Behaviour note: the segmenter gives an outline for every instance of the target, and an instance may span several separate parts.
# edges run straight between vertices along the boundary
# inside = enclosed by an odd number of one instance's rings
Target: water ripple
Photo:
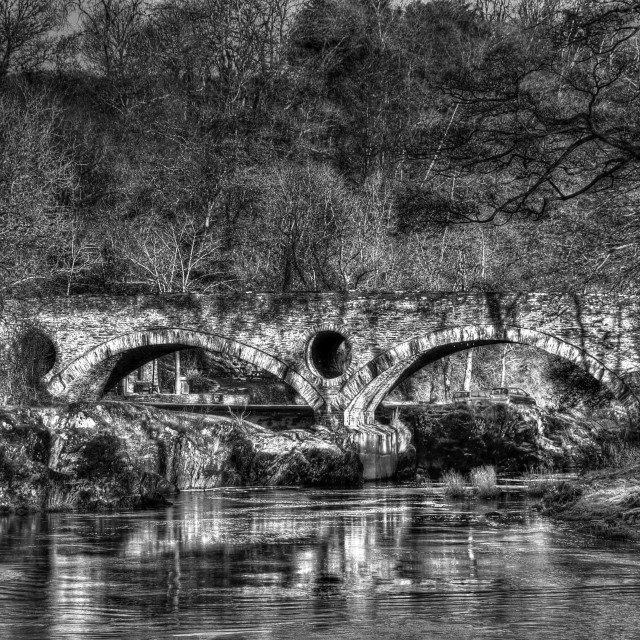
[[[206,493],[184,493],[170,509],[142,513],[94,515],[62,514],[0,518],[0,638],[24,640],[210,638],[460,638],[635,638],[640,624],[640,558],[637,544],[605,543],[577,535],[540,518],[522,502],[489,503],[443,502],[411,488],[377,486],[355,491],[221,489]],[[483,516],[494,509],[519,517],[519,522],[497,525]]]

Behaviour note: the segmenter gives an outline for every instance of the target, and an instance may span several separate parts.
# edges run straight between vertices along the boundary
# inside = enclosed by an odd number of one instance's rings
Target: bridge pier
[[[399,461],[411,443],[411,432],[405,426],[397,427],[379,424],[362,424],[356,427],[352,427],[348,429],[349,434],[357,449],[363,466],[363,476],[365,480],[375,480],[391,478],[397,474]]]
[[[394,477],[397,473],[399,460],[411,443],[411,433],[406,427],[386,425],[376,423],[374,411],[345,412],[334,410],[324,410],[315,412],[315,423],[325,426],[335,433],[344,433],[355,446],[360,458],[363,468],[363,476],[365,480],[380,480]]]

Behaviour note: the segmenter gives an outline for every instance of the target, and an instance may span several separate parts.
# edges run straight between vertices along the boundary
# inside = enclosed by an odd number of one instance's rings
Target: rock
[[[497,511],[491,511],[483,514],[483,519],[489,523],[504,525],[511,524],[521,524],[525,521],[521,514],[515,514],[505,513]]]
[[[257,425],[231,418],[174,413],[123,403],[104,403],[52,408],[0,412],[0,510],[98,510],[153,507],[167,504],[167,497],[177,490],[246,485],[353,486],[362,482],[362,467],[355,449],[325,429],[282,431],[275,433]]]
[[[406,479],[416,477],[417,479],[416,470],[416,448],[410,444],[405,446],[405,449],[399,454],[398,458],[396,476],[399,479]]]

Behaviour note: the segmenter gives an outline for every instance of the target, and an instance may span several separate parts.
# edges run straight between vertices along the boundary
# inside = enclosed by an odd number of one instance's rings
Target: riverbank
[[[550,489],[544,497],[542,513],[551,517],[568,522],[581,531],[605,538],[614,539],[640,540],[640,464],[617,469],[603,469],[589,472],[571,481],[562,483]]]
[[[528,406],[479,404],[475,405],[429,405],[408,411],[402,417],[403,422],[411,429],[416,450],[418,473],[423,476],[438,477],[448,469],[467,474],[471,469],[486,465],[493,465],[499,473],[522,473],[534,468],[544,468],[562,471],[590,464],[599,457],[602,442],[617,438],[621,430],[620,424],[608,414],[583,415],[577,412],[563,412]]]
[[[0,511],[23,513],[36,511],[133,509],[166,504],[171,493],[185,489],[207,489],[220,486],[317,486],[330,487],[359,486],[362,481],[362,466],[355,448],[320,425],[307,430],[296,429],[274,432],[237,417],[207,416],[177,413],[125,403],[80,403],[65,407],[0,409]]]

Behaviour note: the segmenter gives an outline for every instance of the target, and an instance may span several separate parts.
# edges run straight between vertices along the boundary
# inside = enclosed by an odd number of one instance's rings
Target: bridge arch
[[[120,355],[136,350],[144,349],[151,350],[157,358],[158,353],[165,354],[178,349],[197,348],[230,356],[251,364],[262,370],[268,372],[289,385],[315,410],[322,408],[324,401],[321,395],[313,385],[289,365],[266,352],[246,344],[219,335],[176,328],[163,328],[135,332],[122,335],[102,343],[77,358],[61,370],[51,372],[45,379],[49,392],[55,396],[68,396],[73,394],[69,392],[74,386],[95,375],[96,368]],[[97,395],[101,395],[105,389],[107,378],[105,378]]]
[[[583,369],[607,387],[619,401],[627,405],[634,405],[640,402],[622,378],[608,368],[599,360],[583,349],[546,333],[521,327],[490,324],[451,328],[433,332],[409,339],[380,354],[354,373],[342,389],[335,401],[336,409],[344,412],[346,426],[355,426],[362,421],[371,422],[377,406],[392,389],[405,379],[426,365],[460,350],[493,344],[510,343],[532,346],[572,362]]]

